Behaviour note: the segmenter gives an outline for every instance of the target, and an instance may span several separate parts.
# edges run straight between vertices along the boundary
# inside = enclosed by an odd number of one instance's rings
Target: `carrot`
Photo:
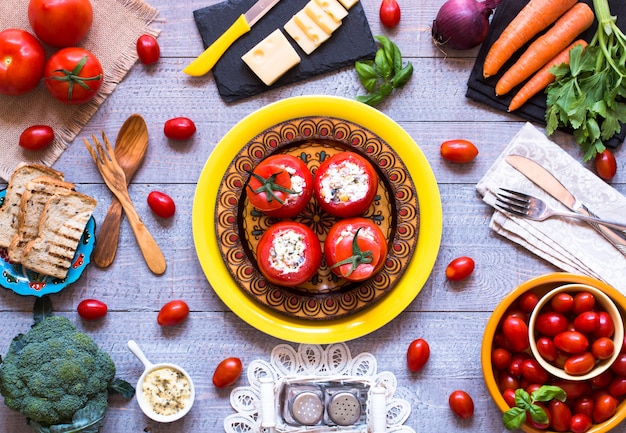
[[[581,2],[571,8],[543,35],[536,39],[520,57],[516,62],[498,81],[495,87],[496,95],[503,95],[528,78],[563,50],[594,22],[595,17],[594,13],[588,5]]]
[[[490,48],[484,62],[483,69],[483,74],[485,78],[495,75],[506,62],[511,58],[513,54],[528,42],[536,35],[551,25],[577,2],[577,0],[531,0],[508,25]]]
[[[555,76],[550,71],[551,67],[563,64],[569,64],[569,58],[570,50],[574,47],[580,45],[584,47],[588,45],[586,41],[581,38],[570,45],[551,60],[544,66],[529,80],[523,86],[512,99],[507,110],[510,112],[519,108],[535,95],[546,88],[551,83],[555,80]]]

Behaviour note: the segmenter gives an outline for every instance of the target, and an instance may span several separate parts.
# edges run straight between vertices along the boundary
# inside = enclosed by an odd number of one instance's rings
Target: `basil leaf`
[[[380,35],[375,37],[380,43],[382,47],[383,53],[386,57],[388,65],[392,66],[394,63],[394,51],[395,51],[394,47],[397,48],[393,42],[388,38],[384,36]]]
[[[520,388],[515,391],[515,402],[516,406],[525,410],[527,410],[531,407],[532,403],[529,395],[524,389]]]
[[[388,79],[391,75],[393,71],[392,66],[387,57],[383,49],[379,49],[376,54],[374,62],[376,66],[376,70],[379,75],[385,79]]]
[[[531,394],[531,400],[534,402],[546,402],[551,400],[556,399],[563,402],[566,400],[567,396],[566,392],[562,388],[555,386],[547,385],[543,385]]]
[[[537,405],[532,405],[528,411],[530,413],[532,420],[539,424],[544,424],[548,423],[549,419],[547,414],[543,408]]]
[[[383,100],[385,96],[380,93],[376,92],[368,95],[360,95],[356,97],[357,101],[362,102],[366,104],[371,106],[375,106],[379,104]]]
[[[520,428],[527,418],[526,411],[518,407],[513,407],[505,412],[503,415],[503,423],[506,429],[510,430],[514,430]]]
[[[400,88],[404,86],[408,82],[411,77],[413,72],[413,66],[409,61],[408,64],[403,68],[393,77],[392,82],[394,88]]]
[[[370,92],[374,91],[375,88],[378,81],[378,77],[372,65],[362,62],[356,62],[355,67],[359,79],[364,88]]]

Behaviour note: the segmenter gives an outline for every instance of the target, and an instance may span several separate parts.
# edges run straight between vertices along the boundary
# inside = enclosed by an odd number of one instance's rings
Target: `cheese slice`
[[[341,25],[341,21],[336,21],[319,6],[315,1],[311,0],[305,7],[304,9],[307,15],[323,30],[327,33],[331,34]]]
[[[284,26],[285,31],[297,42],[300,47],[307,55],[312,53],[319,45],[319,44],[310,39],[302,29],[298,25],[295,21],[295,17],[292,17]]]
[[[319,46],[329,38],[330,34],[325,31],[308,15],[304,9],[303,9],[294,15],[294,19],[296,23],[305,33],[309,39]]]
[[[301,59],[280,29],[277,29],[242,56],[242,59],[259,78],[268,86],[272,84],[291,68],[300,63]]]
[[[319,6],[334,20],[340,22],[348,15],[348,11],[340,4],[338,0],[312,0]]]
[[[339,0],[343,6],[347,9],[349,9],[353,6],[359,1],[357,0]]]

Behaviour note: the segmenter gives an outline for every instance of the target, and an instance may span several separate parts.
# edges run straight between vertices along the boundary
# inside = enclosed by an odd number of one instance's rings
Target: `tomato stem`
[[[267,179],[253,172],[250,172],[250,175],[257,179],[262,185],[256,189],[253,189],[249,184],[248,186],[255,194],[259,194],[265,192],[268,203],[275,199],[280,205],[284,204],[284,201],[277,196],[276,197],[275,191],[279,191],[284,192],[290,194],[296,194],[297,191],[290,189],[284,187],[276,183],[276,179],[278,175],[282,173],[282,171],[273,174]]]
[[[345,277],[349,276],[354,271],[362,264],[367,264],[372,262],[372,258],[373,252],[370,250],[362,251],[359,246],[357,236],[358,238],[359,231],[364,227],[359,227],[355,233],[354,237],[352,241],[352,251],[353,255],[341,261],[334,264],[331,269],[342,266],[346,264],[350,264],[352,265],[350,269],[344,276]]]
[[[90,77],[82,77],[79,75],[88,60],[88,56],[84,56],[74,67],[72,71],[65,69],[58,69],[53,72],[64,74],[61,76],[53,76],[47,77],[47,79],[65,82],[68,82],[68,92],[67,99],[72,100],[74,84],[77,84],[89,92],[93,90],[84,82],[89,81],[97,81],[102,78],[102,74]]]

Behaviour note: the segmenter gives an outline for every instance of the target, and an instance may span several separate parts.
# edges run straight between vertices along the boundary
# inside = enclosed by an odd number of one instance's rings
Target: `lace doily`
[[[396,375],[388,371],[378,372],[376,358],[370,353],[364,352],[354,357],[345,343],[337,343],[323,348],[318,345],[299,345],[297,350],[287,344],[280,344],[272,350],[270,361],[258,359],[251,362],[247,370],[248,386],[235,387],[230,396],[230,402],[236,413],[225,417],[224,428],[226,433],[260,433],[337,432],[346,431],[364,433],[375,431],[382,431],[386,433],[416,433],[413,429],[403,425],[410,415],[411,407],[406,400],[393,397],[397,387]],[[318,425],[312,426],[297,426],[285,424],[277,415],[276,425],[271,427],[263,427],[263,414],[267,414],[267,406],[263,407],[263,399],[267,403],[267,383],[271,384],[271,392],[275,393],[280,383],[292,381],[317,381],[343,380],[369,385],[369,390],[366,413],[366,422],[358,426],[343,427],[336,425],[331,427]],[[384,393],[384,405],[382,423],[380,428],[381,418],[374,414],[372,400],[380,401]],[[273,411],[278,404],[279,397],[275,395]],[[378,427],[372,426],[378,422]],[[380,396],[374,395],[380,392]]]

